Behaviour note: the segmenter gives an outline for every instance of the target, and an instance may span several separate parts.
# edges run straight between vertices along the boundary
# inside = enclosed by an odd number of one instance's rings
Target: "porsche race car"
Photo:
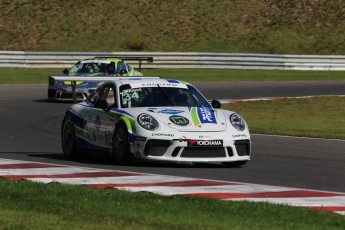
[[[109,80],[101,78],[105,82],[83,102],[73,105],[67,110],[61,126],[61,141],[64,155],[71,156],[91,151],[109,153],[116,162],[120,164],[130,162],[134,159],[180,162],[217,162],[229,166],[240,166],[250,160],[251,152],[251,146],[250,135],[247,124],[241,116],[232,111],[220,109],[221,105],[219,101],[214,100],[210,103],[197,89],[190,84],[182,81],[162,79],[155,77],[143,77],[137,78],[129,77]],[[84,80],[84,78],[73,77],[74,81]],[[53,77],[60,80],[62,77]]]
[[[85,59],[78,62],[72,66],[69,70],[65,69],[63,72],[65,76],[142,76],[141,69],[141,64],[143,60],[151,62],[153,61],[153,57],[95,57],[93,58]],[[70,81],[56,81],[50,78],[49,80],[48,93],[48,99],[52,100],[63,101],[69,101],[73,100],[72,89]],[[76,96],[77,100],[82,101],[86,99],[102,82],[97,82],[81,81],[76,83]],[[139,61],[139,71],[137,71],[127,63],[125,61],[128,60],[134,60]]]

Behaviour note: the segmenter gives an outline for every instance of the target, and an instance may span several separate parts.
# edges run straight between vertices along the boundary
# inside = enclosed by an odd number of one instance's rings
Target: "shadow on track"
[[[58,152],[0,152],[0,158],[40,162],[56,164],[63,164],[80,166],[85,167],[94,167],[101,168],[118,167],[125,168],[125,170],[129,170],[132,168],[183,168],[230,168],[227,166],[225,166],[220,163],[199,163],[177,162],[148,161],[138,160],[125,164],[117,164],[110,158],[108,154],[85,154],[81,156],[69,157],[64,156],[62,153]],[[242,168],[240,167],[230,167],[233,168]]]
[[[83,164],[84,167],[103,166],[120,166],[128,168],[140,168],[144,167],[153,168],[229,168],[229,166],[225,166],[220,163],[194,163],[180,162],[182,163],[176,162],[167,162],[157,161],[157,162],[138,160],[125,164],[117,164],[110,158],[108,154],[85,154],[81,156],[67,157],[60,153],[30,153],[26,155],[29,157],[48,159],[53,159],[57,164],[58,162],[67,163],[65,162]],[[240,167],[230,167],[233,168],[242,168]]]
[[[74,104],[70,101],[57,101],[49,99],[45,98],[47,99],[37,99],[33,100],[33,102],[44,103],[49,103],[64,104],[72,104],[70,105]]]

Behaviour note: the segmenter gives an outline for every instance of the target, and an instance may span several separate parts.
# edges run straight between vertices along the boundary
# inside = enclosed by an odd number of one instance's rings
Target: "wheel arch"
[[[121,116],[117,122],[115,126],[116,129],[116,126],[120,123],[124,123],[125,127],[126,126],[129,136],[129,141],[132,142],[133,142],[133,132],[134,134],[136,129],[135,125],[135,121],[134,120],[129,118],[125,116]]]

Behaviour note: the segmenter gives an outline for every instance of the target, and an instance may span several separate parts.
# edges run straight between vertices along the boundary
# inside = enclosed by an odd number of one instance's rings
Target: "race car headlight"
[[[234,128],[240,131],[243,131],[245,128],[245,122],[243,118],[238,115],[238,114],[235,113],[230,116],[230,121]]]
[[[154,118],[151,116],[147,114],[140,114],[138,117],[138,121],[139,125],[148,130],[154,130],[158,128],[158,121]]]

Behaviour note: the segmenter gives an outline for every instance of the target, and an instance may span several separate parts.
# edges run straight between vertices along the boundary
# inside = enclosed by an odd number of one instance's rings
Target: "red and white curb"
[[[198,179],[192,178],[160,175],[100,169],[33,162],[5,159],[0,159],[0,178],[4,178],[14,180],[28,180],[41,183],[55,183],[85,185],[101,188],[114,188],[134,192],[149,192],[164,196],[177,195],[210,198],[225,200],[264,202],[311,208],[317,210],[329,211],[340,214],[345,215],[345,193],[300,189],[284,187],[242,183],[236,182]]]

